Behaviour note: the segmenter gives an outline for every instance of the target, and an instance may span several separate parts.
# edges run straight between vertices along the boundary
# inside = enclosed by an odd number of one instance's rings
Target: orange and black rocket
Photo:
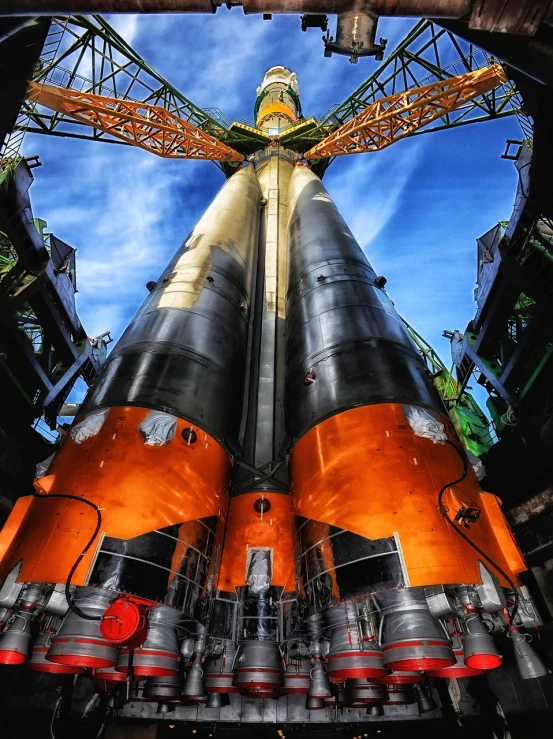
[[[331,701],[352,706],[414,702],[413,689],[426,677],[459,677],[480,674],[502,664],[491,632],[507,631],[517,645],[517,663],[526,678],[543,673],[521,630],[531,625],[531,605],[517,575],[526,567],[503,516],[498,498],[482,491],[424,364],[384,288],[318,177],[277,143],[280,129],[297,123],[300,112],[296,77],[282,66],[270,69],[257,93],[257,123],[273,140],[229,179],[155,285],[110,356],[46,475],[36,481],[37,495],[19,499],[0,536],[0,662],[53,673],[91,672],[108,691],[120,681],[147,679],[142,699],[223,705],[229,693],[276,698],[285,693],[306,693],[306,710],[322,709]]]

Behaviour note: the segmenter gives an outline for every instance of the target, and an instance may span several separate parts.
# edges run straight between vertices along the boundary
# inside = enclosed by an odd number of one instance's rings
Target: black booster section
[[[110,537],[104,537],[91,574],[89,585],[134,595],[171,606],[194,618],[200,619],[204,616],[208,606],[206,586],[214,566],[213,558],[216,518],[210,517],[153,531],[127,540]]]
[[[109,406],[137,406],[169,412],[197,424],[230,450],[236,450],[242,409],[253,262],[258,233],[260,192],[253,168],[248,167],[235,174],[224,186],[196,228],[167,267],[110,355],[83,407],[86,411]]]
[[[285,411],[288,435],[295,440],[324,419],[347,409],[362,405],[393,402],[422,406],[444,414],[444,406],[427,370],[391,300],[378,284],[379,279],[317,176],[305,168],[297,168],[292,178],[290,203],[292,210],[289,225],[289,269],[287,298]]]
[[[296,520],[299,544],[300,562],[300,581],[310,613],[321,611],[340,602],[375,592],[385,591],[405,586],[400,557],[394,537],[372,540],[342,529],[298,516]]]

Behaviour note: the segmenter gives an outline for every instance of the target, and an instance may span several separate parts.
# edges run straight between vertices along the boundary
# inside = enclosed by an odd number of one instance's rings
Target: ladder
[[[18,158],[21,146],[31,118],[36,108],[36,104],[25,99],[18,114],[14,128],[0,149],[0,167],[4,166]],[[55,61],[70,17],[54,17],[52,21],[33,75],[39,74],[53,66]],[[45,81],[47,76],[45,73],[42,77],[42,85]]]

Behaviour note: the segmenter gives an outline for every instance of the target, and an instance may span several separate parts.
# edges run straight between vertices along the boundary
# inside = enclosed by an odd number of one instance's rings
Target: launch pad
[[[399,64],[412,64],[411,44],[430,34],[422,49],[437,51],[438,39],[472,39],[473,20],[444,19],[461,37],[422,20],[371,80],[319,121],[304,117],[296,74],[282,65],[269,69],[256,92],[253,124],[226,122],[196,107],[147,67],[102,18],[81,16],[16,22],[7,17],[0,59],[16,54],[18,71],[5,95],[7,137],[1,166],[0,223],[6,266],[2,275],[6,361],[0,364],[11,392],[1,398],[7,419],[23,406],[26,413],[6,436],[8,453],[2,458],[4,525],[0,533],[0,702],[5,736],[21,736],[21,713],[29,711],[28,736],[136,737],[289,736],[474,736],[499,739],[548,736],[552,726],[551,627],[551,466],[548,404],[553,365],[551,192],[544,187],[552,157],[549,67],[540,72],[469,48],[462,71],[451,65],[399,90]],[[520,183],[512,219],[479,238],[477,314],[464,333],[451,332],[455,377],[397,312],[384,277],[376,273],[320,179],[336,156],[378,151],[409,135],[515,113],[528,128],[515,157]],[[61,124],[64,135],[110,137],[165,157],[216,161],[228,179],[157,280],[148,283],[145,301],[108,355],[106,335],[90,341],[76,316],[74,250],[34,225],[28,194],[33,163],[17,154],[18,136],[37,127],[54,136]],[[138,85],[147,73],[162,85],[141,101],[97,84],[95,57],[101,41],[130,60],[118,68]],[[57,429],[70,389],[79,375],[91,386],[70,427]],[[348,18],[339,18],[341,42],[326,42],[326,51],[384,53],[367,25],[368,47],[344,41]],[[496,438],[491,437],[489,419],[470,394],[470,377],[485,387]],[[90,89],[73,85],[84,58],[92,61]],[[38,421],[49,424],[56,448],[46,459]],[[483,48],[501,48],[495,28],[480,38]],[[72,52],[77,59],[72,75],[58,65]]]

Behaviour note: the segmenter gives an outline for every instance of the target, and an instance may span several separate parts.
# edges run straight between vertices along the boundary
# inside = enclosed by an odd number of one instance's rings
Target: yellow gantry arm
[[[461,106],[474,98],[499,86],[508,80],[501,65],[497,64],[479,69],[475,71],[379,99],[309,150],[304,156],[309,160],[380,150]]]
[[[243,162],[245,156],[167,110],[159,106],[79,92],[75,90],[44,84],[31,83],[27,95],[30,100],[52,110],[65,115],[164,158],[185,158],[232,162]]]

